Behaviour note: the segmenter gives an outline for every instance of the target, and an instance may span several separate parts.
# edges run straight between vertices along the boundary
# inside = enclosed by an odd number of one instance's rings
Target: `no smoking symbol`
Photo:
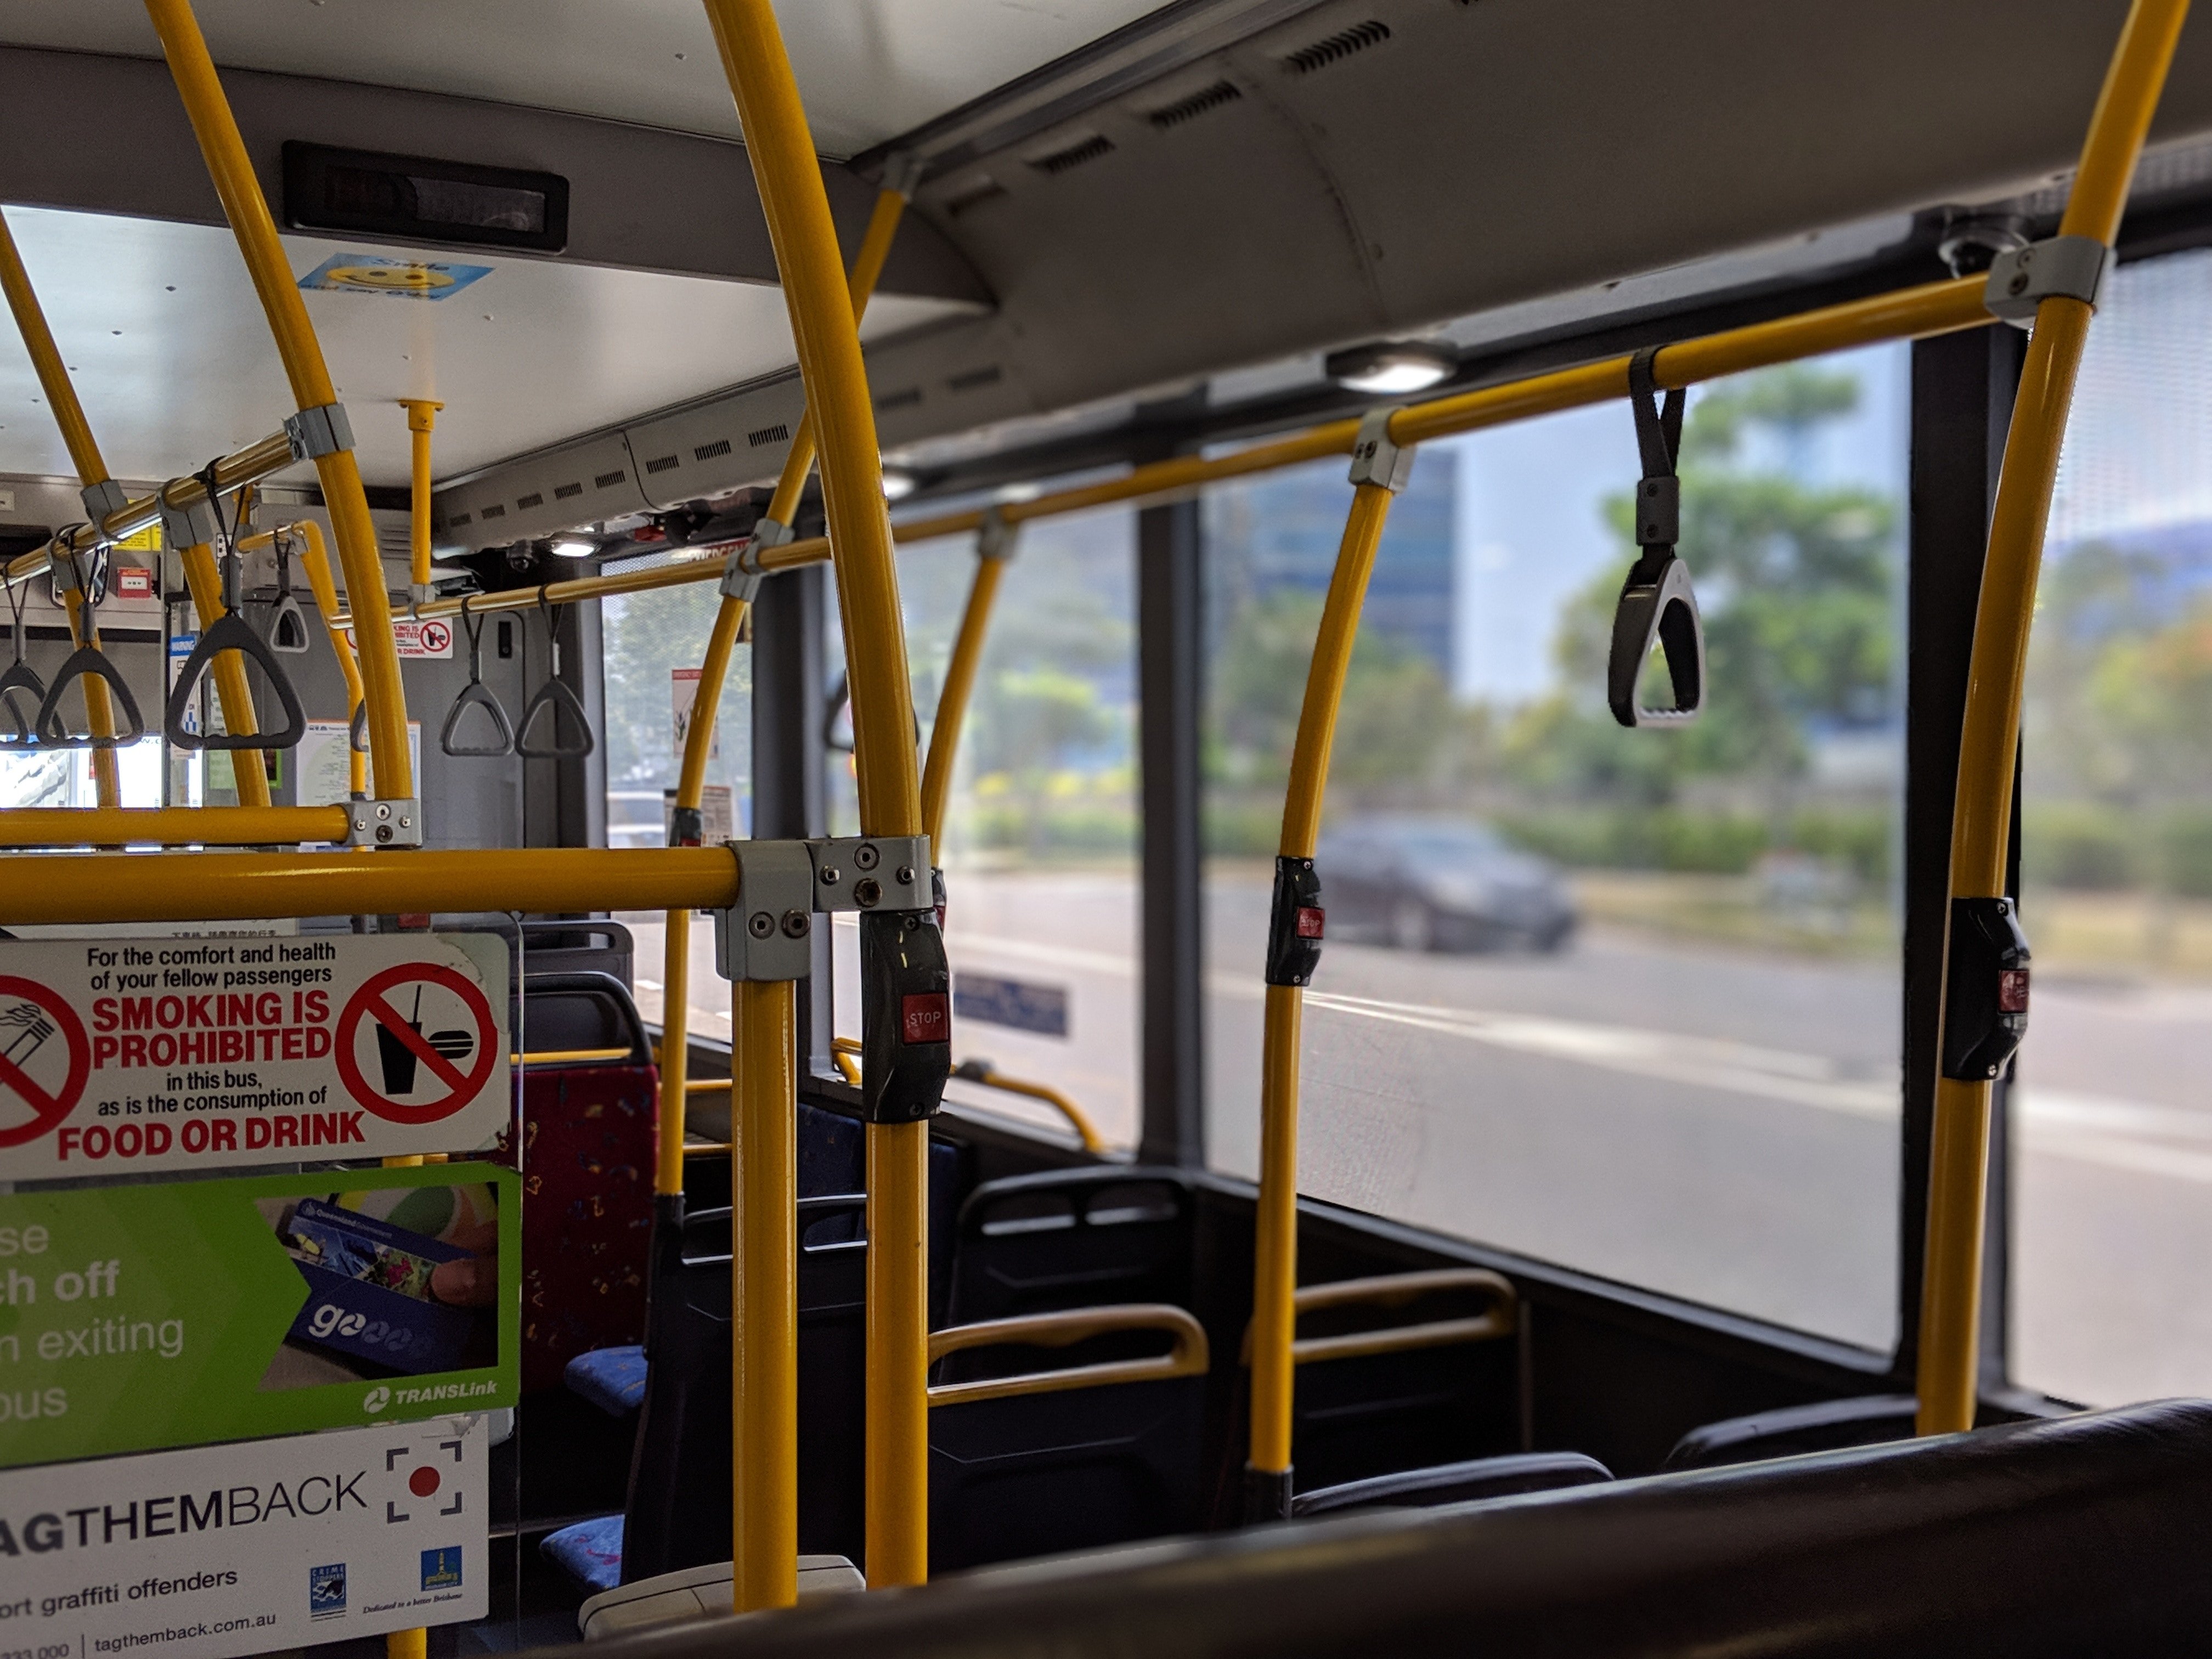
[[[66,1000],[43,983],[0,975],[0,1147],[19,1146],[44,1134],[66,1119],[82,1095],[90,1070],[91,1048],[82,1023]],[[32,1114],[27,1121],[12,1122],[19,1100]]]
[[[500,1059],[496,1028],[489,1002],[479,988],[463,974],[437,964],[416,962],[398,964],[369,977],[349,999],[339,1018],[335,1044],[338,1073],[351,1097],[377,1117],[397,1123],[416,1126],[438,1121],[459,1111],[477,1098]],[[456,1023],[444,1025],[454,998],[461,1004]],[[361,1053],[365,1038],[372,1054],[365,1067]]]

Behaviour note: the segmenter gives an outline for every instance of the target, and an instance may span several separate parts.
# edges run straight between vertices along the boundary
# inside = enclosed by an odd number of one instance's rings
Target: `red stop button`
[[[948,996],[943,992],[906,994],[901,1000],[901,1029],[902,1043],[909,1044],[950,1042],[950,1020]]]

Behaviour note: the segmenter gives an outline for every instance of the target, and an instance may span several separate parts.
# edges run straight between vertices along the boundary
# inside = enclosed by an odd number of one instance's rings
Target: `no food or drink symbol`
[[[465,975],[438,964],[417,962],[398,964],[368,978],[349,1000],[340,1016],[334,1047],[340,1077],[351,1097],[375,1115],[395,1123],[417,1125],[439,1121],[461,1110],[479,1095],[498,1063],[499,1041],[491,1008],[481,988]]]
[[[67,1117],[82,1093],[90,1069],[91,1048],[82,1023],[67,1002],[44,984],[17,977],[0,975],[0,1148],[22,1145],[50,1131]]]

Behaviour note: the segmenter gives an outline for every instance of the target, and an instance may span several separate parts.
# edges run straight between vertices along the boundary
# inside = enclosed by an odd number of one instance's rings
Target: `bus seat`
[[[1297,1494],[1291,1502],[1293,1519],[1377,1509],[1430,1508],[1612,1480],[1612,1473],[1597,1460],[1573,1451],[1508,1455],[1399,1472]]]
[[[1034,1556],[1088,1549],[1191,1530],[1200,1524],[1204,1486],[1200,1462],[1208,1345],[1201,1325],[1185,1310],[1158,1303],[1070,1310],[951,1328],[932,1334],[932,1362],[979,1350],[1059,1349],[1073,1363],[1052,1369],[933,1383],[930,1389],[930,1562],[933,1574]],[[1155,1352],[1130,1358],[1129,1340],[1140,1332]]]
[[[525,1393],[561,1388],[568,1361],[597,1348],[636,1344],[643,1335],[650,1235],[658,1079],[644,1029],[622,981],[607,973],[532,975],[528,981],[519,1030],[532,1054],[626,1049],[621,1061],[552,1062],[527,1066],[521,1085],[523,1144],[519,1162],[509,1152],[498,1160],[520,1168],[524,1180],[522,1384]]]
[[[1668,1470],[1702,1468],[1911,1438],[1914,1435],[1917,1401],[1907,1394],[1847,1398],[1754,1413],[1705,1425],[1686,1433],[1673,1446],[1662,1467]]]
[[[623,1518],[620,1514],[590,1518],[557,1529],[540,1540],[539,1550],[579,1585],[599,1593],[615,1588],[620,1582],[623,1547]]]
[[[1196,1200],[1191,1176],[1173,1167],[1105,1165],[1046,1171],[994,1181],[977,1187],[959,1208],[948,1319],[966,1325],[1036,1313],[1108,1304],[1160,1303],[1193,1308]]]
[[[967,1659],[1104,1659],[1133,1653],[1196,1659],[1263,1653],[1286,1659],[1542,1653],[1550,1659],[1628,1659],[1656,1653],[1760,1655],[1760,1659],[2057,1659],[2060,1655],[2199,1653],[2212,1624],[2212,1576],[2203,1571],[2203,1522],[2212,1510],[2212,1401],[2171,1401],[1790,1459],[1599,1484],[1449,1509],[1371,1513],[1150,1544],[948,1579],[914,1595],[854,1596],[781,1615],[758,1649],[783,1659],[917,1659],[957,1652]],[[726,1629],[708,1626],[656,1638],[653,1659],[711,1659],[731,1650]]]
[[[621,1583],[727,1560],[731,1555],[731,1211],[692,1212],[678,1239],[657,1242],[647,1375],[625,1515]],[[865,1401],[865,1194],[802,1198],[799,1202],[799,1542],[804,1552],[859,1557],[862,1541]]]
[[[563,1381],[568,1389],[612,1417],[623,1418],[638,1410],[644,1401],[647,1370],[642,1344],[595,1349],[571,1358],[564,1368]]]
[[[1470,1267],[1422,1271],[1301,1286],[1294,1302],[1301,1334],[1294,1345],[1293,1471],[1296,1491],[1316,1492],[1395,1473],[1516,1451],[1518,1370],[1510,1339],[1517,1330],[1517,1295],[1510,1280],[1488,1270]],[[1217,1474],[1218,1495],[1239,1490],[1245,1447],[1242,1434],[1231,1437],[1232,1468]],[[1428,1316],[1412,1322],[1385,1322],[1416,1308]],[[1247,1326],[1242,1358],[1249,1364],[1251,1333]]]

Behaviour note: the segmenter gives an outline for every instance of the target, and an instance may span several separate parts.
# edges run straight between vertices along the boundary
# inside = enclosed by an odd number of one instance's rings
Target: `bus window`
[[[2212,1061],[2212,251],[2149,259],[2119,270],[2092,333],[2060,474],[2028,666],[2022,811],[2022,913],[2034,948],[2035,1005],[2009,1103],[2014,1136],[2013,1374],[2019,1381],[2081,1402],[2108,1403],[2201,1391],[2212,1385],[2212,1304],[2201,1268],[2212,1243],[2212,1126],[2202,1083]]]
[[[602,599],[608,842],[613,847],[665,846],[668,809],[683,758],[678,724],[688,720],[696,675],[720,598],[713,584],[698,584]],[[714,757],[709,761],[705,813],[708,840],[747,835],[750,741],[750,652],[742,647],[732,653],[717,719]],[[694,927],[690,982],[695,1010],[690,1029],[700,1036],[725,1040],[729,1036],[728,996],[715,971],[713,929]],[[638,975],[635,988],[641,1018],[656,1024],[661,1018],[664,914],[656,912],[623,915],[636,941]],[[630,562],[611,562],[610,573],[667,562],[664,554]]]
[[[1903,503],[1906,454],[1905,349],[1882,347],[1693,392],[1683,445],[1684,546],[1705,613],[1710,663],[1707,712],[1686,730],[1623,731],[1603,702],[1607,629],[1625,571],[1637,450],[1627,410],[1609,405],[1430,446],[1419,457],[1383,538],[1340,720],[1318,862],[1330,945],[1305,1005],[1301,1191],[1881,1350],[1895,1339],[1901,967],[1897,870],[1903,793]],[[1340,463],[1217,489],[1207,499],[1210,1156],[1217,1167],[1255,1170],[1261,947],[1286,765],[1308,659],[1348,495]]]
[[[1111,1146],[1131,1146],[1138,1138],[1139,1040],[1135,512],[1119,507],[1023,525],[999,590],[963,727],[939,856],[947,874],[946,944],[954,968],[954,1060],[988,1060],[1000,1073],[1045,1084],[1073,1099]],[[917,712],[926,745],[977,561],[972,537],[901,548],[899,569]],[[856,921],[836,917],[838,1030],[858,1036]],[[1066,1131],[1066,1119],[1010,1092],[956,1079],[947,1097]],[[831,773],[832,833],[852,834],[858,824],[848,756],[835,755]],[[833,683],[843,661],[833,612],[830,644]],[[849,741],[849,715],[833,716],[833,739]]]

